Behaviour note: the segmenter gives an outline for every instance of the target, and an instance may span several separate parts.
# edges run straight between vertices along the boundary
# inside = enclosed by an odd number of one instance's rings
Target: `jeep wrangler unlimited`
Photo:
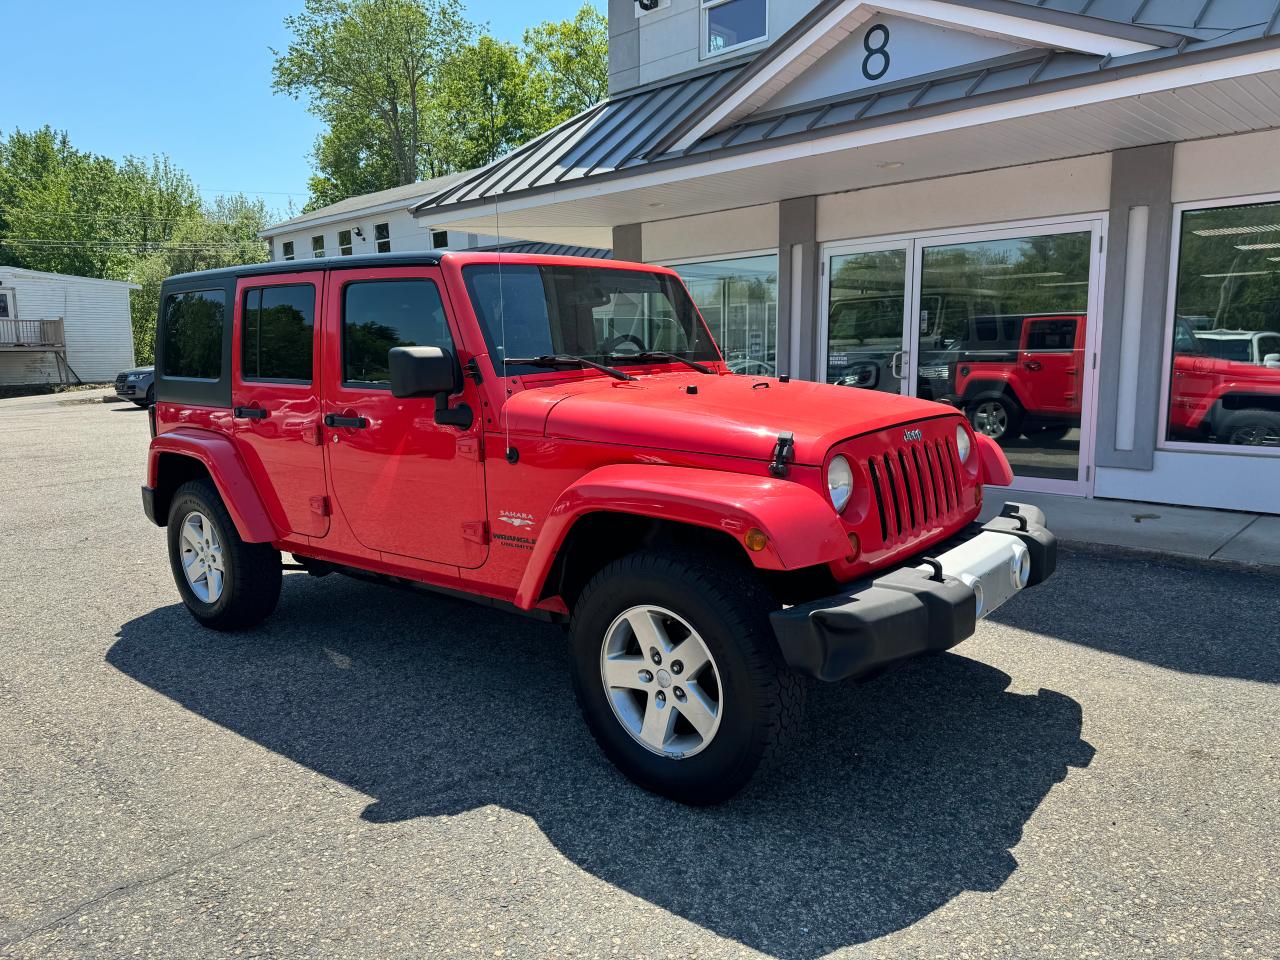
[[[804,675],[830,681],[872,674],[900,660],[952,647],[973,633],[976,620],[1054,570],[1056,546],[1038,509],[1010,502],[986,525],[977,525],[984,484],[1008,485],[1012,474],[1000,448],[947,405],[776,377],[731,374],[677,274],[659,267],[571,258],[439,253],[278,262],[175,276],[162,288],[145,512],[167,531],[171,567],[181,597],[197,621],[218,631],[249,627],[271,614],[282,589],[282,551],[315,576],[334,572],[456,594],[568,625],[574,686],[584,719],[606,755],[637,784],[687,803],[713,803],[737,793],[800,721]]]

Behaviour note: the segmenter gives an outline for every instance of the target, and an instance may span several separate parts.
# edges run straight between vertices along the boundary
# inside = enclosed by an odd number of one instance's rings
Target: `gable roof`
[[[691,136],[691,132],[766,63],[846,0],[822,0],[810,15],[750,61],[721,65],[611,97],[413,207],[414,215],[425,216],[437,209],[463,209],[491,203],[498,197],[552,192],[580,181],[612,179],[784,143],[900,122],[1212,60],[1255,50],[1280,48],[1280,0],[1044,0],[947,0],[946,5],[975,9],[998,8],[1053,22],[1091,20],[1128,43],[1138,43],[1142,49],[1120,55],[1076,52],[1042,47],[832,97],[745,116]],[[1199,39],[1186,32],[1152,32],[1142,19],[1174,7],[1196,6],[1197,14],[1168,15],[1182,31],[1215,33]],[[1129,30],[1140,21],[1142,41]],[[1058,8],[1068,6],[1090,11],[1086,14]]]
[[[264,238],[291,231],[313,224],[318,225],[364,213],[385,212],[389,209],[406,209],[416,201],[426,198],[465,177],[473,171],[463,171],[367,194],[357,195],[268,226],[258,235]]]
[[[128,281],[65,274],[34,270],[26,268],[0,265],[0,276],[36,281],[80,283],[124,287],[134,291],[142,289],[139,284]]]

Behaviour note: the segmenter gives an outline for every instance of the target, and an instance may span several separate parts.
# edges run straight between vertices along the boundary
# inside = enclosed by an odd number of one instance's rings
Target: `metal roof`
[[[550,242],[521,240],[469,248],[469,252],[496,252],[603,259],[613,259],[613,251],[609,249]]]
[[[309,224],[328,220],[346,215],[359,214],[371,209],[391,205],[406,209],[415,202],[424,199],[462,179],[474,171],[463,171],[367,194],[357,195],[268,226],[258,235],[264,237],[297,229]]]
[[[711,133],[683,150],[667,149],[693,117],[705,115],[709,104],[734,87],[742,76],[775,51],[773,45],[749,63],[739,62],[621,94],[600,103],[414,207],[414,214],[427,217],[433,209],[478,207],[501,196],[547,192],[581,181],[609,179],[789,142],[903,121],[1167,68],[1174,59],[1180,64],[1211,60],[1255,45],[1274,46],[1280,41],[1280,0],[1042,0],[950,0],[957,5],[1070,16],[1077,25],[1081,17],[1165,27],[1217,35],[1200,39],[1185,34],[1169,45],[1119,57],[1035,49],[877,87],[864,88],[836,98],[751,114],[739,123]],[[792,30],[775,43],[786,43]]]

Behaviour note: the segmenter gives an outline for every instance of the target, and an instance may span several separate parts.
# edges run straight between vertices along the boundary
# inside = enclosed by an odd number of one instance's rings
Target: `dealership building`
[[[855,388],[923,395],[954,402],[1004,445],[1026,490],[1280,513],[1280,2],[1264,0],[609,0],[610,98],[480,170],[464,175],[413,206],[412,214],[435,228],[613,249],[616,258],[671,265],[683,275],[734,370],[753,375],[784,372]]]

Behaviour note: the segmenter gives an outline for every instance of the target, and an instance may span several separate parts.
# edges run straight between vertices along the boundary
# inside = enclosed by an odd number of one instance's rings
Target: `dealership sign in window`
[[[1168,404],[1167,440],[1207,444],[1249,445],[1280,449],[1280,206],[1279,202],[1185,210],[1181,216],[1174,305]]]

